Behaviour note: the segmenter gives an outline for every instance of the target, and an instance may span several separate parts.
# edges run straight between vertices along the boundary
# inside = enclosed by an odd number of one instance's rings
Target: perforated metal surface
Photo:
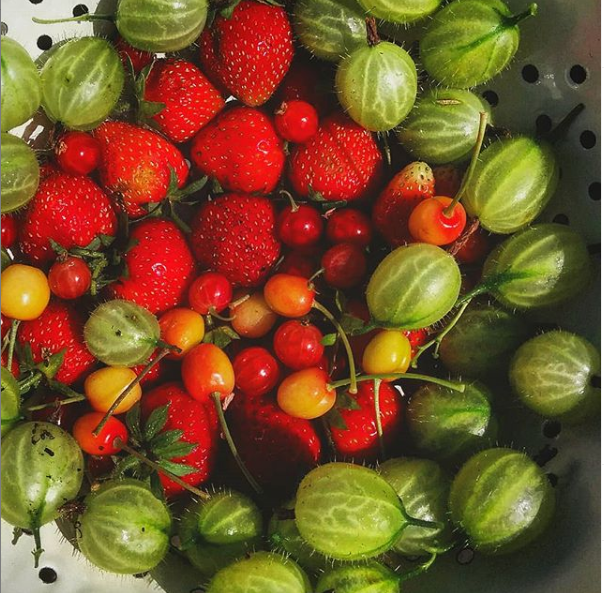
[[[600,0],[541,0],[539,16],[522,24],[521,49],[511,68],[480,90],[493,105],[496,123],[517,131],[534,132],[537,125],[544,129],[558,121],[578,103],[583,102],[587,107],[555,149],[564,173],[558,190],[542,219],[568,223],[582,232],[590,244],[600,243]],[[556,432],[555,427],[544,430],[542,423],[524,410],[509,408],[514,415],[513,433],[502,435],[501,444],[525,444],[529,453],[535,453],[547,444],[558,449],[558,454],[546,467],[557,476],[558,511],[553,526],[533,547],[522,553],[498,559],[489,559],[464,551],[440,560],[433,571],[404,585],[405,593],[565,593],[571,592],[594,593],[600,590],[600,427],[596,426],[572,428],[564,427],[557,438],[545,438]],[[2,586],[10,593],[22,592],[103,593],[121,588],[129,593],[153,590],[147,582],[101,574],[73,554],[68,544],[62,543],[55,527],[49,526],[43,530],[46,553],[43,563],[56,569],[59,578],[54,585],[42,584],[32,567],[27,540],[15,548],[10,545],[10,530],[2,524]],[[36,57],[49,45],[71,36],[102,33],[104,26],[88,24],[40,25],[30,22],[33,15],[47,18],[69,15],[79,3],[74,0],[2,0],[2,31],[20,42]],[[594,256],[595,279],[590,289],[578,299],[552,316],[563,328],[580,332],[599,346],[600,328],[599,256]],[[155,575],[169,593],[189,593],[196,581],[179,563],[166,563]],[[102,1],[98,12],[111,12],[114,0]],[[509,0],[514,11],[524,8],[527,0]],[[96,10],[97,0],[82,2],[91,11]]]

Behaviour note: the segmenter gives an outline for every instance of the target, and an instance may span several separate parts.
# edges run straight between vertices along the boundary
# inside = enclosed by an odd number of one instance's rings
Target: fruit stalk
[[[381,40],[379,36],[375,17],[371,16],[366,18],[367,42],[370,47],[373,47],[379,44]]]
[[[359,381],[362,381],[378,379],[387,379],[394,380],[405,379],[422,381],[437,384],[457,392],[463,393],[465,390],[465,385],[459,383],[455,383],[447,380],[416,373],[383,373],[385,374],[365,375],[361,375],[355,378]],[[351,378],[348,378],[330,383],[329,386],[332,389],[336,389],[340,387],[346,386],[351,384]]]
[[[26,408],[26,411],[30,412],[37,411],[52,407],[57,407],[57,408],[62,406],[80,402],[86,400],[86,396],[79,394],[63,400],[59,400],[52,402],[31,406]]]
[[[16,338],[17,332],[20,322],[20,321],[14,318],[11,324],[8,346],[7,363],[7,369],[11,370],[13,361]]]
[[[376,426],[379,444],[380,452],[380,458],[383,459],[385,458],[385,447],[383,435],[383,429],[381,415],[379,394],[381,383],[380,379],[374,378],[374,407],[376,422]]]
[[[537,3],[531,3],[526,10],[518,14],[506,18],[505,22],[508,27],[512,27],[517,25],[524,20],[533,16],[536,16],[538,11],[538,7]]]
[[[41,19],[37,17],[32,17],[32,21],[37,24],[58,24],[68,22],[79,22],[100,20],[113,21],[115,20],[115,16],[112,14],[94,14],[86,13],[79,16],[59,19]]]

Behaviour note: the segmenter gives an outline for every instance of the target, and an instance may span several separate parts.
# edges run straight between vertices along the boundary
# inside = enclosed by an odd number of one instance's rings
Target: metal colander
[[[540,0],[538,17],[522,23],[520,51],[509,70],[477,90],[491,103],[497,125],[524,132],[547,131],[580,102],[587,106],[555,148],[563,174],[558,190],[541,219],[569,224],[581,232],[596,252],[600,242],[600,72],[600,0]],[[440,559],[430,572],[403,585],[405,593],[592,593],[600,592],[600,425],[570,427],[542,421],[516,405],[504,388],[500,394],[505,414],[511,414],[514,422],[501,422],[509,430],[499,438],[502,445],[523,446],[529,454],[553,457],[545,466],[556,486],[558,499],[557,514],[550,529],[535,544],[523,552],[500,558],[487,558],[462,547]],[[8,592],[106,593],[119,589],[131,593],[160,589],[158,583],[169,593],[197,593],[199,583],[192,569],[174,557],[153,573],[154,578],[114,577],[95,569],[67,545],[54,524],[42,529],[45,552],[41,565],[55,571],[38,574],[32,567],[29,537],[12,547],[10,526],[2,522],[2,587]],[[33,24],[31,17],[54,18],[90,12],[111,13],[115,0],[84,0],[2,0],[2,32],[17,40],[35,57],[55,43],[74,35],[102,34],[108,25],[87,23],[55,25]],[[544,321],[554,321],[564,329],[575,330],[600,347],[599,253],[594,253],[595,280],[588,291]],[[514,12],[524,8],[528,0],[507,0]],[[33,139],[42,128],[30,123],[26,135]]]

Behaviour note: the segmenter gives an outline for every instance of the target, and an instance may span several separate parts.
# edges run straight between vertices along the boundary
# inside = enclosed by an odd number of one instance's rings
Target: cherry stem
[[[371,16],[366,18],[367,43],[371,47],[378,45],[381,41],[378,31],[375,17]]]
[[[209,311],[209,315],[217,319],[225,322],[229,322],[233,320],[235,316],[228,317],[220,315],[221,314],[217,313],[214,307],[211,307]],[[236,305],[230,305],[233,306],[238,306]],[[248,297],[249,299],[249,294]]]
[[[473,234],[477,232],[480,227],[480,222],[476,217],[463,233],[448,249],[449,254],[455,256],[466,244],[469,241]]]
[[[317,278],[323,274],[324,274],[325,270],[324,268],[320,268],[320,269],[313,273],[313,274],[308,280],[309,285]]]
[[[547,134],[546,139],[550,144],[554,144],[566,135],[570,127],[577,117],[585,108],[585,104],[579,103],[560,121],[552,131]]]
[[[147,375],[156,364],[173,350],[173,347],[166,346],[162,348],[158,354],[145,366],[141,372],[133,381],[129,383],[113,402],[93,432],[93,436],[98,436],[105,425],[118,407],[134,387],[139,384],[142,379]]]
[[[457,392],[463,393],[465,390],[465,385],[458,382],[454,382],[422,374],[414,373],[383,373],[385,374],[365,375],[356,376],[357,381],[362,381],[378,379],[385,379],[394,380],[405,379],[422,381],[436,384],[450,389]],[[350,384],[351,380],[348,378],[330,383],[329,386],[332,389],[336,389]]]
[[[488,117],[486,112],[481,112],[480,115],[478,131],[475,144],[474,145],[469,166],[465,173],[460,187],[456,195],[453,200],[443,211],[444,216],[451,217],[456,206],[462,198],[467,188],[475,170],[482,147],[488,123]]]
[[[79,16],[59,19],[41,19],[36,17],[32,17],[32,22],[39,24],[58,24],[68,22],[80,22],[100,20],[113,21],[115,20],[115,16],[112,14],[92,14],[86,13]]]
[[[41,410],[48,408],[55,407],[59,408],[63,406],[84,401],[87,399],[85,395],[79,394],[62,400],[58,400],[44,404],[35,405],[26,408],[26,411],[31,412]]]
[[[244,295],[238,299],[230,303],[228,307],[232,309],[237,307],[249,299],[251,296],[250,294],[246,294]]]
[[[538,7],[537,3],[531,3],[526,10],[516,15],[514,15],[505,19],[506,24],[510,27],[517,25],[524,20],[531,17],[536,16],[538,11]]]
[[[472,300],[468,300],[461,305],[450,323],[434,338],[420,347],[417,351],[411,363],[412,368],[417,368],[417,362],[422,354],[428,349],[433,346],[435,346],[433,357],[437,360],[440,345],[445,336],[450,332],[457,323]]]
[[[383,429],[381,416],[380,403],[380,399],[379,394],[381,383],[381,379],[375,378],[374,381],[374,407],[376,422],[376,426],[379,443],[380,453],[381,459],[384,459],[386,454],[385,449],[385,445],[383,435]]]
[[[299,210],[299,206],[290,192],[286,190],[280,190],[279,194],[285,195],[290,203],[292,213],[293,212],[295,212]]]
[[[261,487],[249,471],[239,454],[237,448],[227,424],[223,408],[222,409],[221,394],[218,392],[213,392],[211,396],[218,416],[222,431],[224,435],[232,455],[247,481],[257,494],[261,495],[263,492]]]
[[[8,344],[7,365],[7,369],[11,372],[15,346],[16,342],[17,331],[20,324],[20,320],[14,319],[11,324],[9,340]]]
[[[131,447],[118,436],[113,442],[113,446],[124,451],[138,459],[159,473],[161,473],[193,494],[204,500],[208,500],[212,497],[210,494],[187,483],[178,476],[163,467],[135,449]]]
[[[353,395],[357,393],[357,385],[356,370],[353,353],[347,336],[341,325],[331,313],[331,312],[318,302],[314,300],[313,307],[323,314],[332,324],[337,331],[344,345],[346,351],[349,367],[350,375],[349,379],[344,385],[350,385],[349,392]]]

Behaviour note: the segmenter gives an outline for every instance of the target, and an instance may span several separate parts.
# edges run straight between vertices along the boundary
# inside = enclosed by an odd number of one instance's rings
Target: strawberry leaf
[[[158,102],[143,100],[139,101],[139,107],[138,111],[140,119],[150,119],[165,109],[166,105],[162,102]]]
[[[167,421],[169,405],[167,404],[153,410],[146,421],[143,434],[144,438],[147,442],[157,435],[165,425]]]
[[[211,194],[214,195],[219,195],[224,193],[224,189],[222,187],[220,183],[216,178],[212,177],[211,180]]]
[[[332,346],[336,343],[338,336],[336,333],[331,333],[323,336],[321,340],[321,344],[324,346]]]
[[[322,194],[321,193],[314,190],[310,184],[308,187],[308,197],[311,201],[318,202],[324,202],[326,201]]]
[[[357,410],[361,409],[361,407],[355,398],[346,391],[339,391],[336,396],[336,407],[340,409],[351,410]]]
[[[143,438],[140,427],[140,420],[141,416],[140,411],[140,405],[138,402],[126,413],[126,424],[129,430],[131,440],[136,441],[139,445],[143,440]]]
[[[163,447],[174,444],[180,440],[183,435],[183,431],[178,429],[172,429],[158,434],[149,441],[149,446],[152,450],[158,447]]]
[[[346,309],[347,299],[345,295],[342,291],[338,290],[336,290],[335,298],[335,302],[336,306],[340,312],[340,313],[344,313]]]
[[[151,491],[160,501],[165,502],[165,496],[164,489],[159,476],[157,472],[153,472],[149,477],[149,486]]]
[[[112,476],[118,478],[124,477],[127,473],[131,473],[135,471],[139,467],[141,462],[135,457],[131,455],[128,455],[117,462],[112,472]]]
[[[337,409],[333,408],[327,413],[327,420],[330,427],[341,430],[348,430],[348,427],[341,414]]]
[[[187,464],[177,463],[163,459],[157,461],[157,464],[164,469],[179,477],[181,477],[192,473],[196,470],[193,466]]]
[[[344,313],[340,319],[340,323],[346,334],[353,336],[362,335],[374,330],[379,326],[372,322],[366,324],[363,320],[347,313]]]
[[[177,442],[163,447],[156,447],[152,449],[153,453],[160,459],[170,460],[185,457],[194,451],[199,446],[195,443],[191,443],[182,441]]]
[[[206,333],[203,340],[204,343],[211,343],[222,349],[226,347],[231,341],[240,339],[240,336],[229,326],[224,325],[217,328]]]
[[[52,249],[59,255],[64,255],[68,254],[68,250],[66,249],[54,240],[52,238],[48,238],[49,242]]]
[[[52,379],[57,373],[59,369],[63,363],[65,355],[67,348],[64,348],[59,352],[52,355],[47,358],[40,363],[36,365],[36,368],[41,371],[46,378],[48,380]]]

